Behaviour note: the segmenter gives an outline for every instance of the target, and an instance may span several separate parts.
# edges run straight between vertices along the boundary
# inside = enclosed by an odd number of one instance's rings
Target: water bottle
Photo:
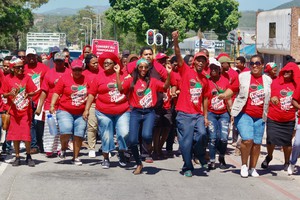
[[[50,114],[48,114],[47,117],[47,122],[49,127],[49,131],[51,135],[57,135],[58,131],[57,130],[56,122],[52,115]]]

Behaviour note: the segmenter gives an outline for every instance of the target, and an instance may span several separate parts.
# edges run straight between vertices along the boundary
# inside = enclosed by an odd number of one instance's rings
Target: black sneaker
[[[15,160],[11,162],[12,166],[20,166],[21,164],[20,157],[15,157]]]
[[[222,169],[228,169],[228,167],[225,161],[225,160],[224,156],[219,156],[219,164],[220,162],[219,168]]]
[[[104,159],[102,163],[102,168],[105,169],[109,169],[110,165],[110,163],[108,159]]]
[[[125,152],[119,151],[118,155],[119,159],[119,163],[121,167],[125,167],[127,165],[126,160],[124,153]]]
[[[30,167],[35,167],[35,162],[32,160],[31,155],[27,155],[26,160],[27,165]]]
[[[288,171],[289,163],[285,163],[284,166],[283,170],[286,171]]]
[[[215,162],[210,162],[208,166],[208,169],[211,170],[215,170],[216,169]]]
[[[261,164],[261,168],[266,169],[267,169],[269,164],[272,159],[273,158],[271,158],[267,155],[264,160]]]

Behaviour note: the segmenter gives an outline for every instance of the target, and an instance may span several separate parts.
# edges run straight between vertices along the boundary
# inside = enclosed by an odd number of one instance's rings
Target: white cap
[[[32,48],[28,48],[26,51],[26,57],[28,54],[32,54],[36,55],[36,50]]]
[[[209,58],[209,66],[213,64],[220,67],[221,69],[221,65],[219,61],[218,61],[214,58]]]

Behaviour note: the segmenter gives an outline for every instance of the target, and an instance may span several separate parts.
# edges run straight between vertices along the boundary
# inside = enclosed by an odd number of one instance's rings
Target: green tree
[[[27,32],[33,24],[34,19],[31,10],[40,6],[43,4],[48,2],[48,0],[21,0],[17,1],[13,0],[2,0],[0,3],[0,35],[5,38],[0,40],[0,47],[12,49],[13,48],[19,48],[19,41],[23,34]],[[11,43],[11,40],[13,40],[14,44]],[[12,46],[8,46],[6,45],[14,45]]]
[[[237,27],[240,14],[238,11],[238,2],[235,0],[183,0],[179,1],[175,0],[146,0],[142,1],[138,0],[109,0],[111,7],[106,13],[106,15],[111,21],[117,25],[119,29],[125,33],[132,32],[136,33],[137,39],[140,42],[145,42],[145,33],[150,28],[160,30],[158,31],[164,35],[164,44],[166,37],[171,38],[172,31],[179,30],[183,39],[187,31],[192,30],[197,31],[201,28],[202,31],[210,30],[214,30],[220,39],[224,39],[229,31]]]

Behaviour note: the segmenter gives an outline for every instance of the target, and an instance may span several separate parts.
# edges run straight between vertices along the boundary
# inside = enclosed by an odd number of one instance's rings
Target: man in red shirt
[[[41,92],[40,88],[45,75],[48,72],[49,68],[45,65],[42,63],[38,62],[37,58],[37,54],[34,48],[28,48],[26,51],[26,59],[27,63],[24,67],[24,74],[30,76],[36,87],[37,88],[31,102],[33,111],[33,118],[31,126],[31,154],[39,153],[38,152],[39,150],[43,152],[43,141],[42,141],[44,126],[44,122],[39,120],[34,120],[34,115],[38,102]]]
[[[185,64],[181,56],[178,39],[179,35],[178,31],[174,31],[172,35],[174,43],[174,48],[178,63],[178,71],[182,78],[178,100],[176,107],[178,113],[176,117],[179,141],[179,146],[183,157],[184,163],[182,170],[185,177],[192,177],[192,172],[194,169],[192,162],[192,151],[201,163],[202,167],[207,167],[207,163],[204,157],[205,153],[205,145],[207,142],[206,128],[208,124],[207,114],[208,104],[208,90],[209,86],[207,78],[202,73],[203,68],[205,67],[208,61],[208,57],[204,52],[200,52],[195,55],[191,67]]]

